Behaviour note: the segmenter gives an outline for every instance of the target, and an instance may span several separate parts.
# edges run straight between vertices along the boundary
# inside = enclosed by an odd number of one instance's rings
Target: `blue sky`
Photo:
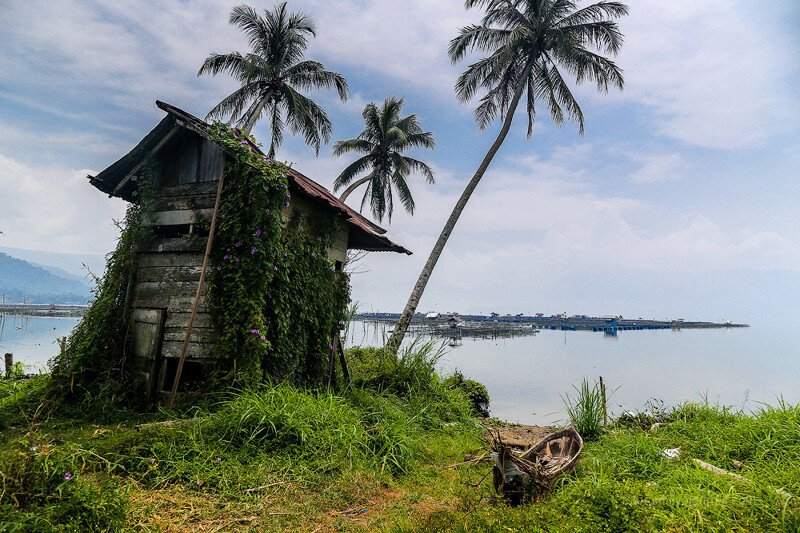
[[[800,4],[793,1],[750,2],[677,0],[669,2],[631,1],[631,14],[619,22],[627,42],[616,62],[625,70],[626,90],[598,96],[590,86],[576,88],[586,119],[586,134],[580,138],[575,125],[556,126],[540,115],[532,139],[526,139],[522,114],[467,208],[419,305],[425,311],[621,314],[625,316],[670,317],[756,322],[769,318],[800,320],[800,179],[800,55]],[[0,246],[99,255],[112,249],[124,204],[90,187],[84,175],[101,170],[128,151],[163,115],[152,103],[159,98],[201,116],[236,86],[227,77],[196,78],[196,71],[208,53],[246,50],[246,40],[226,19],[234,2],[5,1],[0,17]],[[397,211],[388,229],[391,237],[414,251],[415,255],[369,254],[353,277],[353,296],[363,310],[399,311],[451,207],[495,136],[497,126],[479,133],[472,119],[473,104],[458,104],[451,87],[465,64],[450,66],[445,48],[460,26],[479,19],[479,11],[465,11],[461,2],[297,0],[288,5],[315,18],[319,31],[307,54],[348,78],[353,96],[343,105],[331,94],[311,94],[329,112],[335,126],[334,139],[352,138],[362,129],[361,112],[365,103],[399,95],[437,139],[436,151],[414,154],[436,168],[437,185],[411,180],[418,211],[413,218]],[[349,160],[333,158],[327,146],[317,156],[296,139],[287,141],[277,156],[328,187]],[[260,124],[253,132],[264,140],[269,132]],[[261,10],[272,3],[251,3]]]

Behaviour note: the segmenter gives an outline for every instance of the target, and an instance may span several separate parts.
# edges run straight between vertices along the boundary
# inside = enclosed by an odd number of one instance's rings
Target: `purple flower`
[[[277,272],[278,271],[278,267],[277,266],[273,266],[273,270]]]
[[[260,330],[258,329],[251,329],[250,332],[257,335],[260,334]]]
[[[228,260],[230,256],[226,254],[223,258],[223,260]]]
[[[269,215],[270,214],[270,210],[267,208],[266,207],[264,211],[265,213],[265,214]]]
[[[236,257],[238,258],[235,258],[235,261],[238,262],[240,261],[240,258]]]
[[[256,237],[257,236],[260,236],[262,232],[263,231],[259,228],[257,228],[255,232]]]
[[[72,473],[69,471],[67,471],[64,475],[64,479],[67,481],[69,481],[72,477]]]
[[[267,338],[263,335],[259,338],[263,341],[267,340],[265,339]]]
[[[237,241],[235,245],[236,248],[241,247],[242,243],[241,241]]]
[[[316,238],[316,240],[321,242],[321,240],[322,240],[320,235],[317,235]]]
[[[332,350],[334,349],[333,344],[329,344],[329,350],[333,351]]]
[[[153,465],[157,464],[156,463],[156,459],[155,458],[151,458],[150,460],[150,464]]]
[[[218,463],[220,463],[222,459],[219,456],[215,458],[215,462]]]
[[[257,252],[257,251],[256,247],[252,247],[250,253],[252,254],[256,254]]]

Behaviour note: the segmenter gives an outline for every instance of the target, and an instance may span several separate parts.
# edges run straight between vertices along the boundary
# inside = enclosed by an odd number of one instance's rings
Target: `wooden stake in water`
[[[603,409],[604,413],[604,426],[607,425],[608,421],[607,400],[606,397],[606,390],[604,382],[602,376],[600,376],[599,379],[601,393]]]
[[[10,378],[12,370],[13,364],[13,354],[11,353],[6,353],[4,357],[5,357],[5,376],[6,378]]]

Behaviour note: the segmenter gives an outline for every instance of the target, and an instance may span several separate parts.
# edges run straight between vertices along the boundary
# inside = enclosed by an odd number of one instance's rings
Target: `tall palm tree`
[[[603,54],[617,55],[624,38],[613,20],[627,14],[627,6],[618,2],[600,2],[581,8],[572,0],[466,0],[465,8],[484,7],[486,11],[480,23],[462,28],[459,35],[451,41],[448,50],[451,61],[457,64],[470,51],[488,52],[487,56],[468,66],[457,81],[455,89],[460,101],[465,102],[473,98],[479,90],[486,90],[474,114],[480,129],[486,128],[496,117],[503,121],[500,132],[457,202],[438,239],[414,287],[404,310],[387,344],[393,351],[399,347],[433,270],[465,206],[509,132],[515,112],[524,93],[528,120],[528,138],[532,133],[537,100],[545,104],[554,123],[561,124],[566,117],[578,122],[580,135],[584,129],[583,114],[561,72],[571,74],[577,83],[588,81],[595,83],[598,91],[607,92],[609,85],[623,88],[622,70]]]
[[[282,143],[284,129],[288,126],[290,133],[303,135],[306,143],[313,147],[318,155],[321,142],[329,142],[333,128],[326,112],[314,102],[298,91],[312,89],[336,89],[341,100],[346,101],[348,93],[347,82],[340,74],[326,70],[322,63],[303,59],[310,38],[316,35],[314,22],[305,14],[288,12],[285,2],[265,11],[263,18],[251,6],[239,5],[232,9],[229,22],[237,26],[248,36],[251,52],[244,55],[238,52],[223,54],[212,53],[198,70],[198,75],[228,73],[242,85],[213,108],[206,118],[222,118],[229,116],[231,121],[236,121],[243,131],[249,134],[256,122],[266,114],[269,120],[271,132],[270,156],[274,156],[275,151]]]
[[[390,222],[393,210],[393,189],[397,191],[398,196],[406,211],[413,215],[415,204],[406,179],[412,171],[420,172],[429,183],[434,183],[434,174],[428,165],[416,159],[403,155],[404,151],[414,148],[424,148],[433,149],[435,145],[433,134],[422,130],[416,115],[400,116],[404,101],[390,96],[379,109],[374,103],[368,103],[362,114],[366,128],[355,138],[335,143],[333,152],[336,157],[349,152],[365,154],[345,168],[334,182],[334,192],[349,184],[340,198],[343,202],[352,192],[363,184],[367,185],[361,204],[362,209],[369,198],[371,210],[378,221],[382,221],[385,214]],[[368,174],[354,181],[357,175],[368,170]]]

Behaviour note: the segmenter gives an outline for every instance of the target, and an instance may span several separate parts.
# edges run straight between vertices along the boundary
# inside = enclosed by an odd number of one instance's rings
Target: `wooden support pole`
[[[601,393],[602,401],[604,416],[604,426],[607,426],[608,422],[608,416],[607,403],[606,390],[604,382],[602,376],[600,376],[599,379]]]
[[[340,333],[341,332],[337,331],[334,338],[334,349],[338,352],[340,363],[342,367],[344,381],[346,386],[350,381],[350,374],[345,355],[341,338]]]
[[[329,348],[328,374],[327,385],[329,389],[333,386],[334,380],[335,361],[336,351],[335,341],[337,333],[334,331],[331,338],[331,342]]]
[[[218,182],[214,210],[212,216],[208,237],[196,293],[182,348],[180,357],[170,395],[168,405],[173,407],[178,388],[182,371],[188,351],[189,343],[203,287],[214,235],[217,217],[219,209],[224,179],[224,166]]]
[[[4,360],[5,358],[5,377],[10,379],[13,366],[13,354],[11,353],[5,353]]]

